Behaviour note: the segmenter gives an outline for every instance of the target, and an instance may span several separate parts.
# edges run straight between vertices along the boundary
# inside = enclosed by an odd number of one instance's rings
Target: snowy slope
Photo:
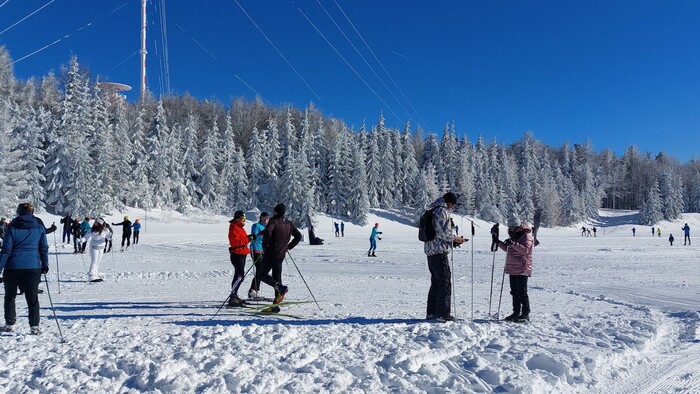
[[[700,329],[697,245],[684,246],[680,227],[687,221],[696,235],[700,229],[700,216],[692,213],[673,223],[661,223],[662,238],[652,237],[648,227],[637,226],[637,237],[630,234],[635,212],[603,211],[600,220],[569,228],[541,229],[530,286],[532,321],[526,324],[487,322],[492,264],[495,260],[493,310],[497,310],[504,253],[489,253],[489,223],[475,220],[476,238],[454,252],[456,315],[466,321],[443,324],[423,322],[429,275],[416,230],[391,212],[374,211],[367,227],[346,224],[345,238],[334,238],[331,217],[317,217],[316,234],[327,241],[323,246],[298,245],[284,267],[284,281],[290,286],[289,301],[312,301],[282,308],[298,318],[250,315],[226,308],[212,320],[217,308],[226,298],[232,272],[227,253],[227,218],[149,212],[140,246],[106,256],[101,267],[106,282],[95,284],[85,283],[89,257],[72,254],[72,246],[58,244],[58,254],[51,256],[50,290],[66,343],[61,342],[46,292],[41,297],[43,335],[29,337],[24,300],[18,300],[18,334],[0,337],[0,386],[7,392],[258,392],[581,392],[618,393],[699,392],[700,386]],[[370,228],[377,221],[383,233],[375,259],[366,257]],[[580,237],[580,226],[596,225],[599,237]],[[507,282],[501,307],[501,318],[510,308]],[[472,244],[474,275],[474,322],[471,321]],[[461,233],[468,232],[469,219],[456,217]],[[295,265],[313,292],[321,309],[314,303]],[[61,266],[60,294],[56,278],[56,257]],[[677,238],[673,247],[667,245],[669,231]],[[143,218],[143,211],[132,210],[128,216]],[[41,215],[47,224],[57,218]]]

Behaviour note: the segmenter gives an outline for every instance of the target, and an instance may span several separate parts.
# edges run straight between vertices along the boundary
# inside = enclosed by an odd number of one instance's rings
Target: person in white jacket
[[[102,218],[98,218],[93,225],[88,237],[88,240],[90,244],[90,254],[91,263],[88,275],[89,282],[101,282],[104,280],[98,276],[98,272],[99,264],[104,253],[104,249],[109,232],[105,222]]]

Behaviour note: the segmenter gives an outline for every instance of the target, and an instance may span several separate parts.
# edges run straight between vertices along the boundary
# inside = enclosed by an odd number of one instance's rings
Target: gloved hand
[[[383,234],[383,232],[378,232],[378,234]]]
[[[378,240],[382,240],[382,238],[378,237]]]
[[[250,234],[249,236],[248,234],[248,239],[250,240],[254,240],[256,239],[256,235],[254,234]]]
[[[46,266],[42,266],[41,270],[42,274],[45,274],[49,272],[49,267],[48,265]]]
[[[54,222],[49,229],[52,232],[56,230],[57,228]]]
[[[504,245],[507,247],[511,246],[513,243],[512,239],[509,238],[504,241],[499,243],[505,244]]]

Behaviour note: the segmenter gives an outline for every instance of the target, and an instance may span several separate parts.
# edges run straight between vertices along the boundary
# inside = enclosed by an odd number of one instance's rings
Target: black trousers
[[[134,231],[133,234],[133,242],[134,244],[138,244],[139,240],[139,237],[140,231]]]
[[[242,283],[244,278],[245,268],[245,262],[247,255],[243,255],[232,253],[230,253],[230,259],[232,264],[234,268],[234,275],[231,286],[232,286],[232,294],[237,295],[238,289]]]
[[[492,237],[492,243],[490,248],[491,252],[494,252],[498,250],[498,243],[499,241],[497,237],[496,238]]]
[[[126,241],[127,247],[130,246],[131,242],[131,240],[130,242],[131,232],[123,232],[122,234],[121,247],[124,247],[124,244]]]
[[[262,270],[263,263],[262,262],[263,258],[263,254],[259,252],[252,252],[252,256],[255,267],[255,276],[251,282],[250,290],[260,291],[260,281],[257,277],[257,272]]]
[[[427,256],[428,265],[431,275],[431,285],[429,290],[426,311],[428,315],[432,315],[436,317],[446,317],[450,315],[451,309],[451,274],[448,255],[447,253]]]
[[[690,241],[690,236],[689,234],[685,234],[684,237],[684,245],[686,245],[686,240],[689,246],[691,244]]]
[[[70,228],[65,228],[63,229],[62,238],[62,242],[70,244],[71,240],[71,233],[72,235]]]
[[[274,288],[277,296],[277,288],[281,283],[282,264],[284,260],[284,257],[278,258],[273,257],[268,254],[263,255],[263,256],[261,269],[257,269],[256,280],[267,284]],[[272,275],[269,275],[270,271],[272,271]]]
[[[4,316],[6,325],[14,325],[16,322],[16,315],[15,300],[17,295],[17,291],[20,286],[24,289],[25,298],[27,302],[29,311],[29,322],[30,326],[38,326],[40,321],[40,309],[38,297],[38,287],[41,280],[41,271],[32,269],[22,269],[18,270],[8,269],[4,269],[3,279],[5,291],[4,302]]]
[[[513,303],[513,312],[516,314],[529,315],[530,311],[529,298],[527,292],[527,288],[528,276],[520,275],[509,275],[511,292]]]

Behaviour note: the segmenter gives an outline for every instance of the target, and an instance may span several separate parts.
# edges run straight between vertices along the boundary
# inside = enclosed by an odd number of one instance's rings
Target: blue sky
[[[188,93],[200,99],[215,98],[225,103],[238,96],[253,98],[257,92],[272,105],[293,104],[302,108],[311,101],[325,113],[342,119],[351,125],[374,124],[382,111],[389,126],[400,127],[409,118],[413,127],[440,133],[447,121],[455,121],[456,130],[474,140],[480,135],[509,144],[531,130],[537,139],[554,146],[590,141],[597,152],[608,147],[620,155],[629,144],[654,154],[662,150],[684,162],[698,156],[700,118],[700,1],[653,2],[649,1],[434,1],[306,0],[289,1],[215,0],[202,1],[166,0],[169,84],[174,94]],[[16,74],[21,80],[59,69],[73,54],[97,76],[135,86],[128,96],[131,101],[138,97],[140,1],[34,0],[0,0],[0,40],[15,61],[67,35],[60,41],[14,64]],[[149,87],[157,96],[165,89],[160,7],[161,0],[148,2],[148,73]]]

